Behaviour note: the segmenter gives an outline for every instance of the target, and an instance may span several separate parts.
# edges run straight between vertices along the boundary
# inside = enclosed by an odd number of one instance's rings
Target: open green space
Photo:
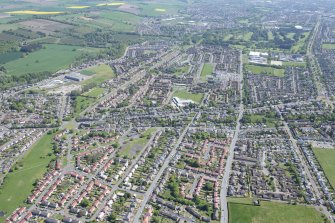
[[[14,60],[16,60],[20,58],[21,58],[22,54],[23,53],[17,52],[10,52],[6,53],[0,54],[0,64],[4,64]]]
[[[266,125],[266,126],[271,128],[275,127],[276,123],[278,122],[278,118],[275,117],[276,114],[275,113],[271,113],[267,115],[259,114],[245,114],[242,120],[243,123],[248,124],[261,124]]]
[[[50,162],[54,157],[52,149],[52,140],[54,135],[50,134],[46,134],[36,143],[35,143],[23,158],[16,164],[13,172],[8,173],[5,179],[3,184],[0,189],[0,211],[5,211],[7,217],[9,215],[18,207],[24,205],[26,199],[30,194],[34,187],[33,185],[37,179],[40,179],[48,169],[47,167]],[[0,223],[5,219],[0,218]]]
[[[116,76],[114,72],[110,66],[105,64],[101,64],[83,71],[81,71],[81,73],[92,76],[92,77],[86,80],[81,83],[82,85],[89,84],[93,83],[98,85],[106,81],[115,77]]]
[[[320,213],[314,208],[309,206],[297,205],[292,205],[275,202],[265,201],[260,201],[260,206],[256,206],[252,205],[252,199],[248,198],[228,198],[229,223],[283,223],[281,222],[289,223],[318,223],[324,222],[322,217]]]
[[[280,77],[284,77],[285,73],[285,70],[280,68],[276,68],[268,66],[254,65],[246,65],[245,67],[247,71],[248,71],[254,74],[262,74],[272,76]]]
[[[74,103],[74,110],[75,116],[77,116],[83,111],[87,108],[93,103],[94,103],[95,99],[91,97],[81,96],[77,96]]]
[[[305,32],[301,35],[303,36],[298,40],[294,46],[292,46],[292,52],[294,53],[305,52],[307,47],[307,43],[310,32]]]
[[[286,67],[286,66],[289,67],[305,67],[307,66],[306,62],[295,62],[291,61],[293,62],[283,62],[283,66]]]
[[[207,76],[211,75],[214,69],[213,65],[209,63],[205,63],[202,69],[201,74],[201,79],[202,81],[206,81],[207,77]]]
[[[335,49],[335,44],[322,44],[322,49],[326,49],[331,50]]]
[[[68,68],[71,63],[75,61],[75,59],[84,53],[95,53],[99,50],[92,48],[81,48],[76,46],[62,45],[48,44],[44,45],[43,49],[37,51],[29,54],[22,58],[8,62],[3,66],[7,69],[7,73],[13,75],[19,75],[27,73],[35,73],[47,71],[51,72],[55,72],[62,69]]]
[[[313,148],[313,151],[316,157],[327,177],[331,185],[335,188],[335,149]]]
[[[104,93],[105,90],[102,88],[97,88],[99,87],[95,88],[94,88],[90,90],[90,91],[83,94],[85,96],[96,98],[97,98]]]
[[[173,93],[173,97],[177,97],[181,99],[187,100],[191,100],[197,103],[201,103],[203,96],[203,94],[199,93],[195,94],[197,93],[191,93],[185,90],[178,90]]]
[[[120,153],[121,156],[129,156],[131,153],[131,149],[132,151],[133,147],[137,145],[143,147],[147,144],[153,132],[154,133],[156,130],[156,128],[150,128],[143,132],[139,138],[134,139],[130,141],[124,146],[121,148]]]

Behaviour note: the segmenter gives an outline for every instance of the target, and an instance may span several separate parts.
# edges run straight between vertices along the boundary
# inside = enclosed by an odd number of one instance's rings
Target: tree
[[[86,198],[85,198],[81,201],[80,206],[84,208],[85,208],[89,206],[90,204],[89,200]]]

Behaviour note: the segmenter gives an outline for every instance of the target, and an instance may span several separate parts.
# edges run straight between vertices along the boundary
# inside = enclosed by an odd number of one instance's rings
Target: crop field
[[[65,8],[72,9],[83,9],[91,7],[89,6],[69,6]]]
[[[49,44],[44,46],[44,48],[35,52],[29,54],[22,58],[15,60],[9,62],[4,65],[7,70],[8,74],[15,75],[19,75],[27,73],[34,73],[46,71],[53,72],[63,69],[68,68],[71,63],[75,61],[75,59],[83,53],[95,53],[98,51],[93,48],[82,48],[74,46]]]
[[[262,74],[272,76],[280,77],[284,77],[285,75],[285,70],[280,68],[275,68],[267,66],[251,65],[246,65],[246,70],[254,74]]]
[[[252,205],[252,200],[248,198],[228,198],[229,222],[232,223],[283,223],[281,222],[290,223],[310,223],[323,222],[321,215],[316,209],[310,206],[292,205],[274,202],[264,201],[260,201],[260,206],[256,206]]]
[[[335,188],[335,149],[314,148],[313,148],[313,151],[317,159],[324,171],[331,185]]]
[[[62,14],[65,12],[49,11],[36,11],[26,10],[22,10],[20,11],[16,11],[6,12],[4,13],[11,14],[32,15],[53,15]]]
[[[20,52],[7,52],[9,53],[0,54],[0,64],[4,64],[13,60],[19,59],[22,55],[22,53]]]
[[[47,166],[54,157],[52,150],[52,141],[53,135],[46,134],[36,143],[35,143],[25,156],[19,161],[20,167],[7,175],[5,179],[4,183],[0,189],[0,210],[5,211],[7,216],[19,206],[24,204],[25,200],[30,194],[33,188],[34,188],[33,183],[38,179],[42,177],[47,170]],[[0,222],[5,219],[0,218]]]
[[[189,91],[182,90],[178,90],[173,93],[173,97],[177,97],[181,99],[187,100],[191,100],[197,103],[201,103],[203,96],[203,94],[199,93],[198,94],[187,92]]]

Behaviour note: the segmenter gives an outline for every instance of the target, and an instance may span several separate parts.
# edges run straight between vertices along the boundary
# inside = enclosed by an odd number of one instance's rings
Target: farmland
[[[247,198],[233,198],[228,200],[229,216],[229,222],[232,223],[279,223],[283,222],[290,223],[306,223],[323,222],[321,215],[312,207],[297,205],[291,205],[273,202],[265,201],[260,201],[260,206],[256,206],[252,205],[252,200]]]
[[[55,72],[61,69],[69,68],[69,65],[75,61],[77,57],[84,53],[94,53],[98,51],[96,49],[88,48],[82,48],[74,46],[62,45],[46,44],[44,48],[38,51],[29,54],[22,58],[15,60],[9,62],[4,65],[10,75],[19,75],[27,73],[34,73],[46,71]],[[55,57],[58,60],[54,60]]]

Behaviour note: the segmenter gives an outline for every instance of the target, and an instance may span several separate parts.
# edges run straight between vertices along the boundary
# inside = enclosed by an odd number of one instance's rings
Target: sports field
[[[229,219],[229,223],[289,223],[320,223],[324,222],[322,217],[320,213],[314,208],[309,206],[297,205],[292,205],[275,202],[261,201],[260,206],[256,206],[252,205],[252,200],[248,198],[229,198],[228,201]]]
[[[30,194],[34,187],[33,184],[37,179],[40,179],[47,170],[47,166],[54,157],[52,149],[52,141],[53,135],[46,134],[36,143],[32,147],[24,157],[19,162],[18,169],[8,174],[5,179],[4,183],[0,189],[0,211],[5,211],[7,217],[9,215],[18,207],[24,205],[25,200]],[[0,218],[1,223],[4,219]]]
[[[314,148],[313,148],[313,151],[317,159],[324,171],[331,185],[335,188],[335,149]]]

